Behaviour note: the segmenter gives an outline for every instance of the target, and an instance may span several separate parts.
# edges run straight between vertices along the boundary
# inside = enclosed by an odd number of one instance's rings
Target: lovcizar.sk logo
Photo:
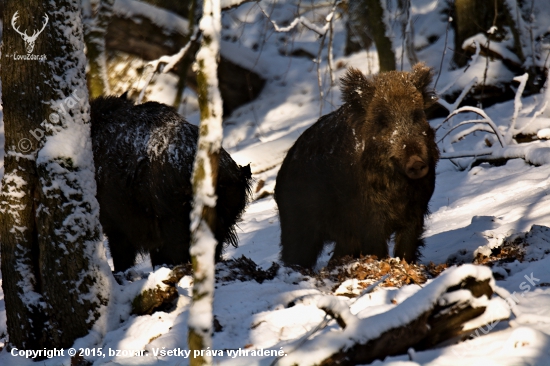
[[[27,29],[22,33],[16,23],[19,16],[17,10],[13,16],[11,22],[12,27],[22,38],[24,42],[27,53],[26,55],[19,55],[15,52],[13,55],[14,60],[37,60],[42,61],[46,60],[46,55],[36,55],[32,54],[36,41],[38,37],[43,31],[48,23],[49,19],[47,14],[44,15],[44,20],[42,28],[38,31],[35,29],[30,37],[27,33]]]

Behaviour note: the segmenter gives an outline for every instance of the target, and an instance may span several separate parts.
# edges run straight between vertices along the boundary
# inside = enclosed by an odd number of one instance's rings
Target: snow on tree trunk
[[[211,357],[207,351],[212,345],[212,340],[214,276],[214,263],[216,240],[213,234],[215,219],[216,194],[215,189],[217,178],[219,155],[222,138],[222,103],[218,86],[217,71],[221,25],[221,12],[219,0],[205,0],[203,4],[203,14],[199,25],[203,36],[200,49],[197,54],[195,67],[197,75],[199,103],[201,119],[197,153],[195,160],[192,180],[194,195],[194,203],[191,215],[191,225],[192,239],[190,251],[192,260],[194,281],[193,290],[193,300],[189,312],[189,330],[188,339],[189,349],[194,353],[190,361],[191,365],[203,365],[212,363]]]
[[[36,236],[34,219],[35,211],[35,193],[38,189],[34,149],[37,143],[28,132],[39,127],[41,116],[46,116],[47,108],[42,102],[45,90],[29,82],[20,81],[37,79],[47,68],[45,62],[34,62],[28,67],[24,67],[9,55],[25,53],[25,45],[19,34],[14,30],[5,26],[3,33],[2,55],[4,59],[0,68],[3,90],[2,100],[3,104],[5,139],[4,174],[0,199],[0,223],[2,284],[7,316],[7,326],[11,345],[22,349],[39,348],[44,340],[40,328],[39,314],[44,312],[42,295],[38,292],[40,287],[37,258],[30,255],[36,245]],[[7,26],[10,20],[19,28],[29,23],[30,14],[26,11],[23,12],[15,2],[5,2],[3,9],[2,18]],[[32,1],[26,5],[35,14],[45,14],[45,8],[40,1]],[[40,38],[34,47],[34,53],[42,54],[45,48]]]
[[[48,25],[36,40],[33,53],[38,57],[22,60],[14,57],[25,53],[23,39],[11,29],[4,27],[2,54],[14,54],[2,64],[3,99],[6,145],[6,168],[0,200],[0,236],[2,240],[2,273],[10,344],[23,349],[38,349],[71,346],[76,339],[85,335],[101,315],[105,314],[113,281],[100,237],[99,207],[95,197],[96,190],[91,149],[88,96],[85,77],[86,58],[83,51],[84,45],[78,0],[67,0],[54,3],[32,1],[24,6],[14,2],[6,2],[2,19],[11,19],[18,11],[17,26],[21,29],[37,27],[34,23],[37,18]],[[103,324],[96,324],[96,331],[105,331]]]
[[[48,61],[52,74],[50,84],[52,96],[50,106],[58,111],[58,119],[51,114],[47,122],[43,124],[47,135],[44,146],[38,153],[37,164],[41,186],[40,199],[37,215],[42,281],[44,294],[53,310],[51,316],[57,326],[52,326],[52,330],[61,334],[60,344],[70,345],[77,337],[84,336],[101,314],[108,302],[113,279],[105,255],[105,250],[100,239],[99,206],[95,197],[96,189],[90,130],[88,97],[85,74],[86,62],[79,0],[66,0],[56,3],[51,12],[53,20],[50,32],[50,46],[55,57]]]
[[[110,94],[110,89],[108,81],[105,48],[106,43],[105,39],[108,24],[112,15],[112,11],[114,0],[100,0],[99,2],[96,16],[94,16],[89,2],[83,1],[87,6],[83,7],[88,14],[85,17],[85,38],[87,49],[87,54],[89,62],[88,85],[90,97],[95,98],[105,94]]]

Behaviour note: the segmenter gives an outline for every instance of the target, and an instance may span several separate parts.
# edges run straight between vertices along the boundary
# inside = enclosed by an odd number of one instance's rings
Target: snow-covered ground
[[[459,263],[471,263],[476,253],[486,253],[505,242],[520,238],[528,243],[524,259],[495,266],[492,271],[498,276],[497,286],[509,292],[518,301],[510,302],[513,314],[509,320],[480,328],[476,336],[462,343],[377,361],[372,364],[399,365],[550,365],[550,213],[549,190],[550,164],[533,166],[520,159],[512,159],[502,166],[483,165],[459,171],[449,160],[441,160],[437,169],[436,189],[430,204],[431,214],[427,222],[422,262],[444,263],[449,260]],[[301,48],[317,55],[318,37],[306,28],[292,35],[274,33],[255,3],[247,3],[225,15],[224,41],[222,45],[235,62],[252,63],[269,80],[259,98],[235,111],[225,120],[224,145],[239,164],[250,164],[257,182],[266,182],[258,193],[266,195],[250,204],[239,226],[239,248],[227,248],[225,258],[248,257],[265,269],[278,260],[280,230],[275,202],[272,195],[277,173],[286,152],[300,134],[322,115],[340,106],[338,84],[330,88],[325,57],[320,67],[325,99],[320,104],[316,64],[306,58],[282,56],[279,51],[287,47]],[[294,342],[323,320],[324,313],[313,305],[299,304],[288,308],[289,303],[305,295],[326,294],[327,288],[289,268],[281,267],[276,277],[260,284],[255,281],[226,281],[218,283],[215,293],[214,314],[222,328],[213,337],[214,363],[218,365],[270,365],[275,358],[264,353],[291,353]],[[184,353],[168,355],[167,351],[187,349],[187,325],[191,288],[190,276],[183,277],[178,284],[179,297],[174,310],[143,316],[129,315],[131,299],[143,289],[151,286],[168,271],[160,267],[150,277],[116,288],[115,321],[106,336],[93,332],[75,343],[74,348],[87,348],[94,365],[187,365],[189,360]],[[346,298],[352,313],[363,319],[388,311],[421,290],[416,284],[398,288],[380,287],[356,302]],[[340,77],[349,65],[366,72],[377,72],[377,57],[374,50],[343,57],[344,37],[343,22],[335,22],[335,76]],[[424,44],[431,34],[444,34],[446,25],[437,11],[440,1],[423,0],[418,2],[417,44]],[[466,71],[441,72],[438,90],[458,79],[453,88],[465,87],[474,76],[482,77],[486,61],[479,59]],[[513,100],[484,109],[505,134],[514,111]],[[483,132],[475,132],[454,144],[455,151],[486,148],[485,140],[495,143],[494,138]],[[437,41],[419,51],[418,56],[430,66],[438,68],[443,47],[443,36]],[[543,94],[523,98],[523,108],[517,122],[528,120],[543,104]],[[0,365],[12,366],[32,364],[31,360],[13,356],[5,348],[0,354]],[[293,7],[280,5],[273,7],[272,18],[280,23],[293,17]],[[45,366],[70,365],[66,350],[65,355],[41,362]],[[0,335],[7,333],[3,295],[0,291]],[[490,78],[503,71],[502,63],[490,64]],[[340,331],[333,321],[320,335]],[[539,119],[537,129],[550,127],[549,120]],[[153,271],[146,261],[136,267],[140,271]],[[456,164],[466,168],[470,161],[461,158]],[[0,176],[3,172],[3,151],[0,151]],[[0,122],[0,144],[3,144],[3,127]],[[196,113],[187,117],[195,122],[199,119]],[[443,119],[429,121],[435,128]],[[305,355],[300,364],[312,364]],[[473,116],[458,116],[453,123]],[[550,13],[550,7],[545,7],[540,14]],[[442,137],[446,130],[444,126],[437,134]],[[542,141],[535,148],[548,148]],[[114,350],[127,350],[117,356]],[[315,18],[323,19],[323,12]]]

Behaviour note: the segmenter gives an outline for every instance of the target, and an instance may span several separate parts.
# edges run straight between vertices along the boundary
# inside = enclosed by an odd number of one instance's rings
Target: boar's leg
[[[316,263],[317,259],[323,250],[324,242],[320,234],[320,229],[311,219],[304,222],[291,219],[299,217],[295,211],[290,218],[281,217],[281,258],[284,263],[299,265],[308,268],[313,267]]]
[[[188,246],[183,246],[180,240],[177,244],[172,244],[168,243],[160,247],[149,251],[151,260],[153,267],[157,266],[166,265],[175,265],[183,263],[186,263],[190,261],[189,248]],[[172,249],[175,247],[177,250]]]
[[[395,240],[394,256],[404,259],[409,263],[417,260],[420,256],[420,250],[424,245],[424,240],[421,238],[424,230],[424,216],[420,215],[418,219],[414,219],[414,217],[410,217],[411,222],[407,225],[396,231]]]
[[[358,259],[362,255],[375,255],[379,260],[388,256],[387,241],[387,236],[381,228],[375,228],[371,226],[370,229],[363,227],[362,229],[358,228],[345,230],[352,236],[337,240],[332,259],[333,258],[339,258],[348,255]]]
[[[188,215],[183,215],[183,218],[171,217],[173,218],[159,217],[160,227],[160,242],[154,244],[149,251],[152,265],[159,266],[164,264],[169,265],[175,265],[190,262],[189,248],[190,244],[190,234],[189,230],[190,220]]]
[[[115,272],[124,271],[133,266],[135,262],[135,259],[137,252],[134,245],[122,234],[115,230],[110,230],[106,232],[108,239],[109,248],[113,261]]]

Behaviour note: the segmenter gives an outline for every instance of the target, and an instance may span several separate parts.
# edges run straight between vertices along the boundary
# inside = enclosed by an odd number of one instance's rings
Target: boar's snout
[[[412,179],[419,179],[425,177],[429,170],[428,164],[417,155],[412,155],[409,159],[406,165],[405,172],[408,177]]]

